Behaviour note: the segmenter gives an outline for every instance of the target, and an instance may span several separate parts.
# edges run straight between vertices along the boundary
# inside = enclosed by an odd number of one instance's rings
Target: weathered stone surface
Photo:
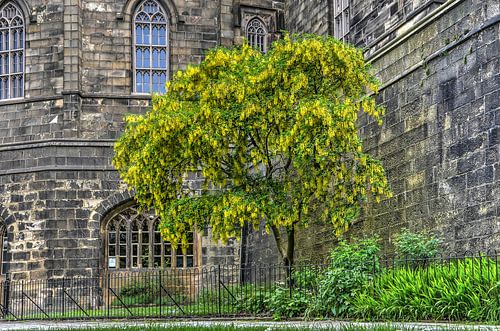
[[[352,226],[349,236],[380,235],[386,244],[386,249],[391,250],[391,236],[405,227],[414,230],[430,230],[444,237],[447,248],[455,251],[500,249],[500,219],[496,213],[500,205],[500,179],[498,175],[500,148],[498,141],[499,86],[499,8],[495,1],[482,1],[470,0],[440,5],[438,1],[351,1],[350,41],[359,46],[369,46],[366,54],[383,86],[377,98],[379,103],[386,107],[385,123],[379,127],[365,116],[360,118],[361,131],[366,149],[384,163],[395,197],[378,204],[370,204],[364,211],[361,219]],[[297,254],[299,259],[312,259],[322,252],[324,257],[336,240],[326,227],[312,227],[301,232],[299,243],[302,247]],[[329,14],[324,11],[318,16],[297,15],[295,5],[301,8],[300,12],[310,13],[315,9],[309,1],[290,1],[287,28],[302,32],[324,32],[314,28],[326,20]],[[417,28],[410,27],[418,17],[423,23]],[[314,18],[321,23],[305,22]],[[322,239],[321,244],[317,242],[319,231]],[[408,33],[406,38],[399,37],[403,32]]]
[[[365,148],[384,163],[395,197],[378,204],[370,205],[351,229],[351,236],[379,234],[390,251],[391,236],[403,228],[431,230],[443,236],[449,248],[454,250],[500,248],[500,155],[499,138],[500,116],[499,8],[495,1],[464,0],[455,2],[408,0],[371,1],[351,0],[349,42],[366,48],[366,54],[382,84],[377,100],[387,108],[382,127],[363,115],[359,120]],[[111,165],[113,142],[123,130],[123,115],[130,113],[143,113],[150,108],[150,97],[132,93],[131,14],[138,1],[51,0],[43,2],[27,0],[25,99],[0,101],[0,221],[6,225],[9,244],[10,271],[15,279],[98,274],[102,255],[102,221],[113,208],[132,198]],[[250,0],[190,1],[170,0],[163,2],[170,13],[170,74],[202,60],[205,53],[214,46],[240,44],[244,36],[244,23],[259,14],[269,26],[272,40],[283,26],[293,32],[332,33],[333,0]],[[241,242],[233,242],[227,247],[210,242],[210,230],[202,236],[201,264],[223,264],[274,263],[278,261],[274,240],[264,232],[246,229]],[[299,233],[297,259],[318,261],[336,241],[327,225],[313,224]],[[201,179],[193,173],[190,186],[198,186]]]
[[[113,208],[132,197],[111,165],[113,143],[123,130],[123,115],[131,113],[145,113],[150,107],[150,96],[132,93],[132,13],[140,1],[49,0],[44,2],[29,0],[26,24],[25,97],[19,100],[0,100],[0,221],[7,225],[10,264],[8,272],[15,278],[37,278],[79,275],[98,275],[103,252],[101,222]],[[167,0],[161,1],[169,15],[170,75],[192,63],[199,63],[207,51],[215,46],[241,44],[245,26],[240,25],[245,14],[260,15],[273,24],[269,28],[272,38],[276,37],[284,6],[283,1],[271,0],[248,1],[212,0],[194,1]],[[239,264],[239,242],[233,242],[227,247],[211,243],[209,233],[200,240],[206,253],[200,258],[204,264]],[[201,178],[192,178],[190,185],[198,186]]]

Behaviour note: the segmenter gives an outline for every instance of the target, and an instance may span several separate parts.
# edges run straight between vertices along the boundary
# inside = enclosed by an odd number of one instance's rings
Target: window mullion
[[[12,97],[12,93],[11,88],[12,88],[11,84],[12,76],[12,53],[13,39],[13,35],[11,26],[9,26],[9,30],[8,38],[9,42],[8,47],[8,66],[7,73],[8,71],[7,87],[8,85],[7,92],[7,97],[8,99]]]
[[[138,246],[137,257],[138,261],[137,262],[138,268],[143,268],[142,261],[142,224],[141,224],[140,228],[138,223]]]
[[[134,38],[133,43],[134,57],[137,57],[138,47],[149,53],[149,58],[147,62],[142,61],[146,58],[139,59],[141,66],[141,70],[137,66],[137,58],[134,62],[134,77],[133,81],[134,85],[134,91],[140,93],[147,93],[162,92],[163,88],[158,84],[161,74],[157,78],[156,86],[153,80],[153,74],[168,70],[168,22],[166,14],[160,4],[153,0],[148,0],[143,2],[138,6],[134,16],[133,25],[134,23]],[[165,51],[166,60],[163,68],[160,64],[161,50]],[[155,44],[159,53],[156,59],[158,63],[157,67],[154,67],[155,60],[153,53]],[[155,40],[153,30],[156,26],[157,34]],[[141,25],[138,38],[137,25]],[[146,76],[148,80],[146,84]]]
[[[132,267],[131,258],[132,249],[131,245],[132,239],[131,226],[131,222],[127,222],[126,227],[126,268],[129,269]]]
[[[172,260],[171,263],[171,267],[173,268],[177,268],[177,249],[174,249],[172,246],[171,251],[172,252],[171,255]]]
[[[118,225],[115,225],[116,230],[115,249],[115,267],[116,269],[120,269],[121,256],[120,251],[121,233],[121,229],[120,224],[116,224]]]
[[[149,82],[149,90],[151,94],[153,91],[153,43],[152,32],[153,24],[151,23],[148,24],[149,28],[148,32],[149,36],[149,43],[150,41],[149,47],[150,51],[149,66],[150,75]]]
[[[153,226],[154,222],[150,220],[148,220],[149,238],[149,254],[148,258],[149,260],[148,267],[150,268],[154,267],[154,260],[153,256],[154,250],[154,228]]]
[[[160,246],[161,244],[160,251],[160,267],[163,268],[164,268],[165,253],[164,249],[164,245],[165,245],[164,241],[162,237],[160,237]]]

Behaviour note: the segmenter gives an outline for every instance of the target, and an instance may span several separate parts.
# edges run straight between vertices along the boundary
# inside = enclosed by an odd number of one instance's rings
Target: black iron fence
[[[0,283],[0,316],[4,319],[56,319],[168,317],[209,316],[222,316],[267,315],[271,313],[266,309],[266,302],[276,290],[288,293],[291,298],[298,291],[312,297],[317,294],[320,279],[330,266],[326,263],[322,265],[297,265],[293,267],[286,267],[281,265],[241,267],[233,266],[219,266],[204,268],[170,269],[120,272],[111,272],[95,278],[69,278],[23,281],[12,281],[8,279]],[[458,256],[440,256],[429,259],[419,259],[384,257],[366,262],[371,271],[370,284],[373,289],[394,277],[402,277],[397,271],[421,272],[421,286],[426,286],[426,282],[433,282],[437,273],[443,272],[461,277],[468,277],[468,286],[488,287],[483,292],[495,300],[500,299],[500,275],[499,256],[495,251],[487,254],[470,254]]]

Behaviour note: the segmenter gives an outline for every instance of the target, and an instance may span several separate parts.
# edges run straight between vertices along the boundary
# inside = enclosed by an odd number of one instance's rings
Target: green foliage
[[[371,284],[361,293],[356,296],[354,301],[356,315],[365,319],[418,320],[435,320],[500,321],[500,277],[498,267],[493,259],[486,258],[469,258],[465,260],[452,261],[442,264],[432,264],[426,267],[403,267],[392,270],[386,270],[375,278]]]
[[[363,289],[374,274],[379,268],[376,256],[379,251],[380,247],[376,239],[366,239],[352,243],[348,243],[344,241],[340,241],[337,247],[333,249],[330,255],[330,265],[319,278],[318,287],[318,292],[314,300],[305,313],[310,316],[351,316],[353,300],[357,292]]]
[[[153,304],[172,305],[173,303],[171,298],[167,295],[165,291],[161,289],[159,280],[156,278],[148,278],[146,277],[137,279],[126,284],[121,287],[119,293],[119,299],[115,298],[111,305],[120,306],[124,305],[129,306],[141,306]],[[182,293],[177,293],[180,291],[170,289],[166,282],[162,284],[164,289],[170,290],[171,297],[179,303],[183,303],[186,299],[186,296]],[[173,281],[173,279],[169,279],[169,281]]]
[[[246,284],[244,285],[236,286],[234,291],[232,292],[236,299],[235,306],[237,311],[245,314],[258,315],[268,315],[270,310],[268,303],[270,297],[274,291],[274,288],[261,286],[250,284]]]
[[[304,289],[316,292],[319,284],[320,276],[323,272],[323,268],[319,267],[309,266],[300,266],[293,269],[292,275],[292,281],[294,286],[300,289]]]
[[[406,229],[405,229],[399,234],[394,237],[394,244],[396,249],[396,253],[402,258],[413,260],[423,260],[435,257],[439,251],[442,240],[439,238],[426,233],[412,232]]]
[[[310,303],[311,297],[306,291],[289,289],[284,287],[277,287],[266,300],[266,305],[274,319],[290,318],[303,315],[305,311]]]
[[[156,299],[161,296],[161,294],[158,281],[146,279],[142,279],[131,282],[120,288],[119,296],[121,300],[115,299],[112,305],[122,305],[122,303],[128,306],[131,305],[141,305],[154,303]]]
[[[239,296],[236,302],[236,310],[241,312],[250,314],[254,315],[265,314],[269,311],[267,304],[268,296],[269,298],[269,293],[261,289],[255,290],[248,292],[246,292],[244,296]]]
[[[360,111],[367,113],[380,123],[383,109],[377,106],[371,92],[377,92],[377,84],[360,50],[327,36],[291,36],[287,35],[264,54],[247,45],[232,49],[218,48],[209,52],[202,63],[177,73],[167,85],[167,95],[153,97],[153,109],[145,115],[127,116],[125,132],[115,145],[114,163],[122,178],[136,193],[135,198],[141,205],[154,208],[161,217],[161,234],[175,246],[180,243],[187,245],[189,231],[195,227],[210,226],[215,240],[239,237],[242,226],[247,222],[256,226],[264,219],[268,230],[282,228],[292,231],[297,226],[305,226],[313,219],[330,224],[337,236],[344,232],[370,193],[376,201],[391,195],[381,163],[363,151],[356,123]],[[186,183],[189,172],[200,172],[206,182],[200,195],[195,195]],[[282,245],[278,245],[280,253],[285,256]]]
[[[290,318],[302,315],[309,304],[317,289],[318,276],[320,269],[312,267],[302,267],[297,270],[293,270],[291,278],[286,282],[293,284],[293,288],[291,289],[283,284],[279,284],[277,287],[273,288],[258,287],[246,284],[243,291],[237,291],[238,298],[237,303],[238,311],[251,314],[271,314],[274,319]]]
[[[351,324],[335,324],[325,320],[324,325],[312,323],[308,326],[300,327],[293,325],[276,324],[275,326],[269,326],[268,322],[262,323],[257,321],[239,322],[224,321],[218,322],[208,321],[198,323],[194,322],[165,322],[161,323],[155,322],[147,323],[133,323],[138,325],[128,325],[129,322],[115,322],[115,325],[95,325],[79,328],[73,328],[73,326],[66,328],[50,328],[54,331],[156,331],[268,331],[272,330],[293,331],[297,331],[306,329],[309,330],[318,330],[316,329],[347,331],[412,331],[419,330],[412,326],[407,326],[401,325],[393,326],[389,324],[385,325],[370,325],[353,323]],[[445,331],[455,331],[459,330],[466,331],[473,331],[479,329],[476,327],[467,328],[463,327],[443,327],[436,327],[436,330]]]

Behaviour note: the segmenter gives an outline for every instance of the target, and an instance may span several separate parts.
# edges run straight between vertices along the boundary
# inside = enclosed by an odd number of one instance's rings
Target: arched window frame
[[[157,0],[143,0],[136,8],[133,14],[132,25],[133,38],[132,42],[133,60],[133,92],[139,94],[165,93],[165,84],[169,79],[170,58],[169,27],[169,17],[163,6]],[[157,32],[156,39],[153,31],[156,29]],[[154,56],[156,51],[157,57]]]
[[[246,37],[249,45],[264,53],[268,51],[268,39],[269,33],[268,29],[262,20],[258,17],[253,17],[255,18],[250,19],[247,24],[245,29]]]
[[[0,11],[0,100],[24,98],[25,46],[25,24],[24,15],[21,9],[14,2],[10,1],[1,6]]]
[[[134,204],[129,204],[124,208],[120,208],[111,214],[104,223],[103,234],[105,265],[105,269],[118,271],[123,270],[140,269],[163,268],[182,268],[197,267],[198,251],[197,235],[193,232],[192,237],[193,239],[189,247],[184,253],[180,247],[173,251],[170,243],[162,238],[158,229],[159,217],[155,215],[154,211],[147,212],[139,211],[138,207]]]
[[[350,29],[350,0],[334,0],[333,9],[333,23],[334,21],[333,33],[334,37],[338,39],[343,41],[347,41]]]
[[[5,224],[1,224],[0,227],[0,246],[1,250],[0,257],[0,275],[4,275],[7,273],[8,265],[8,247],[9,249],[7,231]]]

